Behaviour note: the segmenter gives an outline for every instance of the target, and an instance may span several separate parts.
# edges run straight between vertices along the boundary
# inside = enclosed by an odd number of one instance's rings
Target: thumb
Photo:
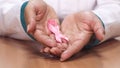
[[[34,29],[35,31],[36,22],[36,18],[35,20],[36,14],[34,7],[29,3],[28,4],[25,9],[25,18],[27,26],[27,32],[29,33],[33,33]]]
[[[99,19],[95,22],[97,23],[95,24],[93,29],[96,36],[99,41],[100,39],[100,41],[104,39],[105,33],[104,25]]]
[[[60,61],[64,61],[70,58],[70,57],[78,52],[83,48],[86,43],[86,41],[78,40],[76,41],[71,45],[68,45],[70,46],[66,49],[68,50],[65,50],[61,55],[61,57]]]
[[[98,28],[95,32],[95,34],[98,40],[100,40],[100,41],[104,39],[104,34],[105,34],[103,29],[102,28]]]

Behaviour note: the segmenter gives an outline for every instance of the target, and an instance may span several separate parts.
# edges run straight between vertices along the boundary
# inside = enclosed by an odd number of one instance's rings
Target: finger
[[[27,32],[31,34],[33,34],[35,30],[36,24],[34,20],[32,22],[32,18],[31,20],[27,26]]]
[[[94,32],[98,40],[101,40],[99,41],[103,40],[105,33],[105,31],[101,21],[96,21],[96,24],[94,26]]]
[[[62,43],[57,43],[57,46],[52,48],[50,51],[51,53],[57,56],[60,56],[62,52],[64,52],[67,48],[68,45],[64,43],[60,44]]]
[[[65,43],[58,43],[57,46],[60,50],[65,51],[67,49],[68,45]]]
[[[104,34],[105,36],[104,30],[100,28],[99,27],[97,31],[95,31],[95,34],[98,40],[100,40],[100,41],[104,39]]]
[[[55,47],[53,47],[50,51],[51,53],[57,56],[60,56],[62,52],[59,48]]]
[[[60,61],[64,61],[71,57],[73,55],[80,51],[87,43],[88,42],[88,38],[87,40],[85,36],[85,40],[80,39],[78,40],[77,40],[70,45],[69,46],[67,49],[68,50],[66,50],[62,53]]]
[[[49,47],[53,47],[56,46],[56,41],[48,36],[48,35],[39,30],[36,30],[35,34],[34,32],[34,36],[38,42],[42,43]]]
[[[26,7],[25,10],[25,15],[27,26],[27,31],[28,33],[32,33],[35,29],[36,23],[36,18],[35,20],[36,14],[35,9],[31,4],[30,2]]]
[[[36,13],[36,20],[39,21],[43,19],[45,15],[46,17],[47,13],[47,6],[44,2],[44,5],[37,7],[35,8],[37,8]]]
[[[45,53],[50,53],[50,48],[48,47],[47,46],[44,50]]]

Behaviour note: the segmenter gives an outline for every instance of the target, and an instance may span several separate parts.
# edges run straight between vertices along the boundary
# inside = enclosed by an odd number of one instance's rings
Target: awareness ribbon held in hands
[[[50,31],[51,32],[55,35],[55,38],[57,42],[62,43],[62,40],[64,40],[68,42],[68,38],[66,37],[62,34],[61,35],[60,29],[58,25],[55,20],[51,19],[47,21],[49,22],[47,23],[48,27],[48,28]]]

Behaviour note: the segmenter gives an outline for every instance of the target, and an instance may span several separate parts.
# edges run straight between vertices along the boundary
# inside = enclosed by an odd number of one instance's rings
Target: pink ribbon
[[[55,38],[57,42],[62,43],[62,40],[64,40],[68,41],[68,38],[66,37],[62,34],[61,35],[60,29],[58,25],[55,21],[56,20],[51,19],[49,20],[48,21],[48,25],[47,23],[48,27],[48,28],[50,31],[51,32],[55,35]]]

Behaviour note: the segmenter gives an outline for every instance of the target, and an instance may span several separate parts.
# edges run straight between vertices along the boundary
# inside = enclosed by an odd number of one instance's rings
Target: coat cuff
[[[22,26],[26,34],[33,40],[35,40],[34,37],[27,32],[27,26],[25,20],[24,14],[26,5],[28,4],[28,1],[27,1],[23,3],[21,7],[20,18]]]

